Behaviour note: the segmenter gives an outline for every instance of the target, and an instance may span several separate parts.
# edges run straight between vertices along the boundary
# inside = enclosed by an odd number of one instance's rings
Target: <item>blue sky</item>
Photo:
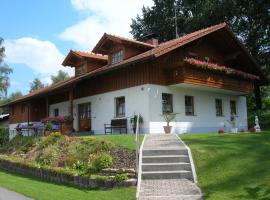
[[[114,0],[112,5],[112,0],[47,0],[43,1],[31,0],[5,0],[1,2],[0,23],[0,37],[4,38],[5,42],[6,52],[5,62],[13,69],[13,73],[10,77],[11,83],[8,93],[20,91],[24,94],[28,93],[30,82],[36,77],[40,78],[44,83],[50,83],[50,76],[56,73],[60,69],[67,71],[71,75],[73,75],[73,69],[61,66],[62,61],[70,49],[76,49],[90,51],[101,36],[105,32],[123,36],[130,37],[130,28],[131,18],[134,18],[140,12],[143,5],[150,6],[153,4],[152,0]]]

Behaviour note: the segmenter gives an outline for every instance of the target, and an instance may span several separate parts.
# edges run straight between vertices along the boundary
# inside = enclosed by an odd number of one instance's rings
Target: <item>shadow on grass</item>
[[[258,186],[252,187],[245,187],[244,189],[246,193],[247,194],[241,195],[235,195],[235,198],[238,199],[248,199],[265,200],[269,200],[270,198],[270,189],[265,190],[266,187],[267,189],[267,185],[263,184]]]

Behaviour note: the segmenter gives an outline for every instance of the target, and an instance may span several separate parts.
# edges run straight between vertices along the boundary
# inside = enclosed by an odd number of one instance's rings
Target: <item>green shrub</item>
[[[43,149],[43,151],[41,155],[37,160],[37,162],[41,164],[41,165],[45,165],[54,166],[56,165],[60,154],[59,150],[58,145],[54,144],[50,144],[50,145]]]
[[[96,179],[99,184],[101,184],[105,183],[108,179],[108,177],[104,176],[96,176]]]
[[[43,137],[40,142],[38,146],[39,148],[43,148],[51,144],[54,144],[58,139],[62,137],[61,133],[57,132],[55,133],[54,133],[46,137]]]
[[[86,168],[85,164],[81,161],[78,161],[74,163],[73,164],[72,168],[76,170],[84,171]]]
[[[116,183],[120,183],[128,179],[128,175],[126,174],[118,174],[113,178],[113,182]]]
[[[266,129],[270,128],[270,111],[268,111],[264,113],[258,113],[259,122],[260,126],[262,129]],[[255,117],[257,114],[255,113],[250,115],[249,114],[248,121],[248,126],[250,127],[254,127],[255,125]]]
[[[52,123],[51,122],[47,122],[45,125],[45,130],[47,131],[51,131],[52,129]]]
[[[1,127],[0,128],[0,146],[4,145],[5,144],[9,141],[9,133],[7,128]]]
[[[100,153],[102,154],[99,154],[95,156],[94,157],[93,162],[91,163],[93,168],[98,171],[102,170],[102,169],[110,167],[112,164],[112,160],[113,160],[111,156],[105,153]]]
[[[19,153],[25,153],[29,151],[35,144],[35,142],[39,139],[32,137],[25,137],[21,135],[16,135],[16,136],[2,146],[0,150],[1,153],[9,153],[15,151]]]
[[[95,152],[98,153],[110,150],[113,146],[114,148],[114,145],[112,143],[105,140],[99,140],[95,142],[93,147]]]

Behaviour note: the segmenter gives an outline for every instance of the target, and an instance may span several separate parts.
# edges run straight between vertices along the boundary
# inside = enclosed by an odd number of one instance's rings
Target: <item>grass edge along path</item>
[[[27,177],[17,174],[11,173],[1,170],[0,171],[0,187],[2,187],[19,193],[36,200],[52,200],[56,199],[67,200],[124,200],[135,200],[135,196],[136,188],[134,187],[125,187],[102,190],[103,189],[95,190],[87,190],[79,189],[74,187],[63,185],[47,182],[42,181],[36,178],[31,177]]]

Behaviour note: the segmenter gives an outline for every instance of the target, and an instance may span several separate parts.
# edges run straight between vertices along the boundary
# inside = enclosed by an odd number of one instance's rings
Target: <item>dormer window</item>
[[[122,50],[117,52],[112,54],[112,59],[111,63],[114,64],[115,64],[123,60],[123,51]]]
[[[83,64],[83,66],[77,67],[76,70],[76,75],[81,75],[85,73],[86,72],[86,68]]]

